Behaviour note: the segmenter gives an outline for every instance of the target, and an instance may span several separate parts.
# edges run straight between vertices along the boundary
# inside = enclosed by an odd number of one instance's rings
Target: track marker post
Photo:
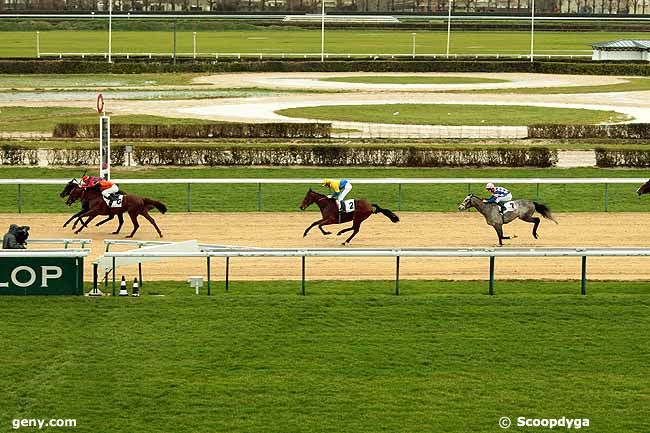
[[[492,296],[494,295],[494,272],[495,256],[490,256],[490,263],[489,284],[489,295]]]

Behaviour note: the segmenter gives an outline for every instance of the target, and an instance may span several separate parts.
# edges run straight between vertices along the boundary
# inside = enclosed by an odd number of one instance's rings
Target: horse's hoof
[[[131,238],[134,236],[130,235],[127,235],[126,238]]]
[[[329,235],[332,233],[330,232],[323,232],[324,235]]]
[[[111,233],[111,234],[115,235],[120,233],[116,231]]]

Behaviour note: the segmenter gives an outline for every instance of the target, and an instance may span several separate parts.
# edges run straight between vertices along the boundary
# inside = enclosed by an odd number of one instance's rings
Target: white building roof
[[[592,44],[592,48],[607,51],[611,50],[628,51],[650,51],[650,40],[618,40],[614,41],[601,42]]]

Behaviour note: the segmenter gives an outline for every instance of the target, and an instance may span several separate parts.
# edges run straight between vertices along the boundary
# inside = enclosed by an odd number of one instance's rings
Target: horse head
[[[318,194],[315,192],[310,188],[304,198],[300,206],[300,210],[304,210],[318,199]]]
[[[79,183],[74,177],[73,179],[69,181],[61,192],[59,197],[63,198],[70,195],[71,192],[77,187],[78,187]]]
[[[66,200],[66,205],[70,206],[79,200],[82,200],[85,191],[81,188],[77,186],[77,187],[73,189],[69,192],[67,202]]]
[[[471,200],[475,197],[474,194],[469,194],[458,207],[458,211],[463,211],[469,209],[469,208],[474,207],[474,205]]]
[[[639,196],[641,195],[650,193],[650,180],[648,181],[640,187],[636,191]]]

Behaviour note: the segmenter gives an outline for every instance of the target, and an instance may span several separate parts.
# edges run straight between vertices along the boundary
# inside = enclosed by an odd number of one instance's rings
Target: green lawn
[[[0,132],[38,132],[51,133],[57,123],[98,123],[98,115],[96,110],[91,109],[63,107],[0,107]],[[115,124],[120,123],[153,124],[157,123],[166,124],[197,124],[206,123],[205,120],[198,119],[172,118],[144,115],[137,115],[119,116],[111,116],[111,122]]]
[[[402,296],[392,296],[392,282],[307,282],[308,297],[299,296],[299,281],[267,283],[233,283],[228,294],[216,283],[213,296],[194,296],[186,283],[144,283],[142,298],[26,297],[0,297],[3,325],[0,341],[2,404],[0,423],[9,432],[12,418],[76,418],[78,432],[194,432],[330,432],[334,433],[417,432],[495,433],[501,416],[536,418],[589,418],[591,433],[646,433],[649,380],[646,361],[650,352],[650,286],[647,282],[631,283],[608,282],[590,283],[588,297],[579,296],[579,282],[497,282],[497,296],[486,296],[486,282],[402,282]]]
[[[568,94],[591,93],[604,93],[621,92],[644,91],[650,90],[650,79],[646,78],[626,78],[624,83],[616,84],[592,86],[576,86],[554,87],[527,88],[507,89],[493,89],[471,90],[454,90],[453,93],[495,93],[518,94]]]
[[[295,53],[320,53],[321,30],[291,29],[266,29],[207,32],[197,32],[197,51],[203,53],[247,53],[270,54]],[[412,31],[368,30],[326,30],[325,50],[329,53],[345,53],[369,55],[381,53],[396,54],[412,54]],[[526,55],[530,52],[530,36],[528,32],[492,32],[460,31],[451,34],[451,54],[481,54]],[[535,36],[535,53],[540,54],[591,55],[591,43],[609,40],[624,39],[647,39],[647,32],[538,32]],[[66,31],[40,31],[40,51],[55,53],[66,52],[105,53],[108,44],[106,31]],[[171,30],[167,32],[155,31],[113,31],[113,52],[134,53],[171,53],[173,49],[173,34]],[[7,31],[1,33],[0,57],[36,57],[36,32],[19,32]],[[445,31],[418,31],[416,39],[416,53],[421,54],[445,54],[447,35]],[[191,55],[193,48],[193,36],[191,31],[178,31],[177,36],[177,52]]]
[[[54,74],[6,75],[0,75],[0,89],[6,88],[10,89],[15,88],[55,89],[66,88],[106,88],[139,87],[190,85],[195,84],[191,80],[204,74],[176,73],[161,73],[159,74],[81,74],[59,75]]]
[[[473,125],[488,126],[520,126],[543,123],[582,124],[613,123],[628,120],[629,116],[613,111],[523,106],[489,105],[433,104],[385,104],[381,105],[330,105],[324,106],[292,108],[275,111],[278,114],[290,117],[329,120],[379,123],[398,124],[417,124],[463,126]]]
[[[410,76],[360,76],[338,77],[333,77],[320,79],[319,81],[353,83],[380,84],[464,84],[487,83],[504,83],[510,81],[508,80],[468,77],[428,76],[421,76],[414,75]]]
[[[468,177],[493,178],[596,177],[629,177],[648,178],[648,170],[600,169],[454,169],[432,168],[427,169],[339,168],[241,168],[170,168],[127,170],[123,168],[112,168],[113,178],[300,178],[315,179],[314,184],[267,184],[260,187],[256,184],[244,185],[192,185],[190,193],[191,210],[196,211],[222,212],[229,211],[255,211],[259,208],[264,211],[298,211],[298,207],[309,187],[325,192],[318,181],[324,177],[371,178],[407,178]],[[482,184],[401,185],[401,192],[397,184],[388,185],[354,184],[352,197],[366,198],[387,208],[406,211],[441,211],[454,212],[469,190],[478,194],[485,194]],[[514,185],[504,185],[512,190],[515,198],[531,198],[549,205],[555,212],[578,211],[604,211],[605,186],[601,184],[563,184],[541,185]],[[20,191],[20,200],[23,212],[72,212],[58,196],[63,185],[22,185]],[[187,212],[188,184],[145,185],[123,184],[123,190],[158,199],[167,204],[171,212]],[[635,192],[639,185],[623,184],[610,184],[607,189],[609,211],[650,211],[650,196],[638,197]],[[42,168],[4,167],[0,169],[0,178],[65,178],[80,177],[83,168],[52,169]],[[0,185],[0,212],[18,212],[18,188],[14,185]]]

